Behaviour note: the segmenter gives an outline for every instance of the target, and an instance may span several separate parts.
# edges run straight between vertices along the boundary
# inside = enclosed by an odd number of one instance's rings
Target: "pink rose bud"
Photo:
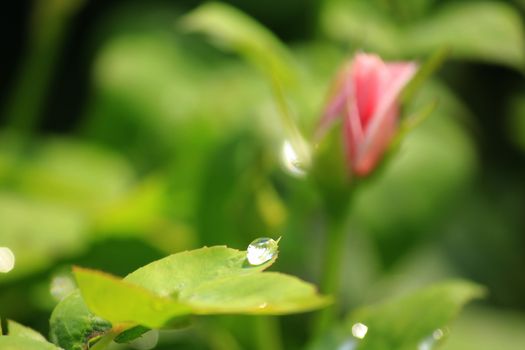
[[[398,98],[403,88],[411,79],[417,71],[417,65],[412,62],[399,62],[385,63],[376,55],[360,53],[355,56],[354,60],[343,67],[338,75],[333,94],[327,106],[318,131],[323,133],[335,119],[342,115],[347,159],[352,172],[359,176],[365,176],[373,170],[389,145],[396,130],[399,113],[399,105]]]

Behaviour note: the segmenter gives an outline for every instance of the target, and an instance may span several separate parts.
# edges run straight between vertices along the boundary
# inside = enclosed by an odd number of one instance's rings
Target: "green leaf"
[[[257,274],[241,275],[219,279],[208,283],[204,283],[199,287],[194,289],[191,295],[184,299],[192,306],[195,314],[242,314],[279,315],[312,310],[326,306],[329,302],[329,298],[318,296],[315,287],[297,278],[283,274],[271,272]]]
[[[401,26],[379,11],[367,1],[333,1],[328,3],[323,15],[323,26],[326,33],[333,38],[346,42],[350,42],[354,47],[374,51],[392,58],[411,58],[415,56],[428,55],[440,47],[446,46],[452,49],[451,57],[502,64],[523,70],[525,66],[525,40],[520,16],[512,6],[499,2],[451,2],[438,7],[421,20],[409,22]]]
[[[127,343],[132,341],[140,337],[144,334],[150,330],[151,329],[143,326],[135,326],[121,333],[116,337],[115,337],[114,341],[118,343]]]
[[[329,299],[318,294],[313,286],[294,277],[278,273],[263,273],[262,271],[274,262],[276,258],[258,266],[248,265],[245,252],[221,246],[203,248],[172,255],[143,267],[122,279],[100,272],[76,267],[74,271],[79,286],[86,303],[93,312],[125,328],[138,324],[152,328],[170,325],[170,321],[184,315],[197,314],[282,314],[306,311],[322,307],[329,303]]]
[[[75,291],[65,298],[56,306],[51,315],[50,322],[50,338],[52,342],[65,349],[70,350],[85,350],[89,344],[103,335],[111,329],[111,324],[107,321],[100,318],[92,314],[84,303],[79,291]]]
[[[0,348],[7,350],[11,349],[14,350],[30,350],[34,349],[51,350],[57,350],[59,349],[47,341],[44,336],[32,329],[11,320],[7,320],[7,324],[8,336],[2,336],[0,331]]]
[[[205,33],[221,46],[226,47],[238,52],[264,72],[271,84],[276,104],[280,114],[285,132],[303,166],[308,167],[311,161],[309,147],[297,126],[288,101],[287,87],[297,87],[300,75],[297,67],[286,47],[268,30],[245,14],[230,6],[219,3],[209,3],[203,5],[185,17],[182,23],[186,29]]]
[[[137,285],[133,284],[111,275],[98,271],[75,267],[73,271],[84,299],[90,310],[96,314],[114,323],[115,327],[124,329],[139,324],[152,328],[158,328],[167,324],[173,318],[190,314],[189,307],[168,296],[161,296]]]
[[[495,349],[516,350],[522,350],[525,343],[525,318],[522,313],[517,312],[510,310],[504,310],[492,308],[477,308],[470,308],[461,314],[457,321],[455,321],[452,327],[453,330],[444,345],[442,350],[491,350]]]
[[[35,152],[31,156],[24,160],[17,177],[18,187],[26,193],[30,193],[34,197],[48,200],[89,213],[96,213],[127,193],[133,182],[134,173],[126,161],[117,154],[108,151],[97,145],[65,138],[51,138],[35,144]]]
[[[219,45],[236,51],[243,55],[257,67],[271,77],[276,78],[285,83],[289,83],[295,80],[296,69],[290,54],[285,46],[269,31],[261,25],[240,11],[230,6],[220,3],[207,3],[198,8],[183,19],[182,25],[188,30],[206,33],[215,42]]]
[[[448,325],[459,312],[465,303],[475,298],[483,297],[485,291],[481,286],[472,283],[460,280],[456,281],[445,282],[428,287],[401,298],[388,301],[382,304],[374,305],[361,308],[352,313],[346,322],[346,332],[350,337],[353,325],[360,323],[369,327],[366,335],[358,344],[357,350],[383,350],[391,349],[404,350],[415,349],[420,342],[433,334],[433,332]]]
[[[7,323],[8,335],[12,336],[28,338],[39,341],[43,342],[47,342],[44,336],[38,332],[28,327],[22,325],[12,320],[8,320]]]
[[[11,336],[0,336],[0,349],[5,350],[61,350],[53,344],[25,337]]]
[[[457,57],[492,62],[515,67],[521,70],[525,69],[525,40],[521,18],[514,8],[504,3],[490,2],[454,2],[444,6],[432,17],[427,20],[419,22],[412,27],[407,34],[408,43],[407,51],[413,54],[419,54],[431,51],[440,46],[447,45],[452,49],[452,54]]]
[[[175,254],[151,263],[135,271],[127,276],[125,280],[141,286],[161,295],[177,295],[182,299],[192,294],[194,290],[205,284],[219,279],[259,272],[274,264],[276,257],[263,264],[255,266],[248,264],[245,251],[241,251],[222,246],[212,246]]]
[[[0,280],[16,279],[23,275],[48,268],[54,261],[78,254],[93,237],[87,235],[94,215],[102,215],[108,206],[124,196],[132,183],[133,173],[123,158],[96,145],[64,138],[51,138],[36,141],[32,144],[22,148],[22,138],[13,133],[1,134],[0,151],[0,181],[4,185],[0,195],[0,233],[2,244],[10,248],[16,256],[17,265],[11,273],[0,275]],[[31,241],[31,245],[27,245],[25,241]]]
[[[32,272],[47,269],[55,260],[73,255],[79,252],[86,242],[85,235],[87,228],[86,220],[81,213],[71,208],[7,192],[0,192],[0,235],[2,239],[2,244],[10,248],[16,257],[16,266],[11,272],[0,276],[0,281],[13,279]],[[30,241],[30,246],[25,242]]]

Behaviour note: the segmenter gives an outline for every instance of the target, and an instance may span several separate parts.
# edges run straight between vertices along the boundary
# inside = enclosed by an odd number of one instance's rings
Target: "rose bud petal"
[[[415,74],[418,66],[412,62],[403,62],[385,63],[376,55],[360,53],[356,55],[353,61],[342,68],[335,83],[333,96],[329,101],[317,132],[323,133],[332,122],[339,117],[343,117],[344,138],[348,163],[353,174],[360,176],[366,176],[374,169],[388,147],[396,130],[399,113],[399,104],[398,99],[402,90]]]

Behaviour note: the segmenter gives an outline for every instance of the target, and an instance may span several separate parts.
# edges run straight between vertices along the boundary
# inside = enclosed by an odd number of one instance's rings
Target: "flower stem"
[[[335,300],[334,304],[320,311],[314,321],[314,337],[319,336],[327,331],[334,321],[338,309],[337,298],[339,293],[341,281],[341,274],[342,262],[344,254],[347,235],[346,226],[346,210],[338,210],[337,213],[332,212],[328,219],[328,227],[327,238],[324,249],[324,255],[323,272],[321,282],[321,291],[326,294],[332,295]]]
[[[271,80],[272,89],[285,134],[297,155],[303,167],[307,168],[310,166],[311,158],[310,149],[294,119],[292,112],[287,102],[285,93],[283,89],[282,83],[275,75]]]
[[[280,350],[284,349],[282,342],[281,335],[279,328],[278,319],[274,317],[266,316],[259,316],[255,318],[255,330],[257,341],[257,349],[261,350],[268,349],[276,350]]]

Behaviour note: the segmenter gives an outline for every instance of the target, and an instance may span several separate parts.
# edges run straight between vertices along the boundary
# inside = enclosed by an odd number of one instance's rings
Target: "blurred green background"
[[[186,33],[177,23],[180,18],[202,2],[198,1],[39,0],[11,2],[2,10],[0,72],[0,246],[11,247],[17,258],[15,270],[0,276],[0,314],[48,334],[48,317],[67,285],[70,264],[100,269],[122,276],[149,262],[169,254],[206,245],[226,244],[242,250],[256,236],[283,237],[276,269],[318,283],[325,222],[318,194],[307,180],[291,176],[281,164],[282,132],[270,89],[262,73],[234,54],[222,51],[200,35]],[[234,5],[264,24],[289,46],[301,74],[301,90],[294,98],[299,126],[311,132],[320,114],[330,82],[339,65],[357,50],[380,53],[385,59],[423,60],[445,44],[452,49],[449,59],[407,106],[408,113],[435,99],[440,103],[429,119],[410,134],[384,170],[359,190],[351,214],[340,298],[345,311],[450,277],[465,277],[488,287],[488,298],[467,308],[452,327],[444,349],[524,349],[525,341],[525,1],[343,0],[231,1]],[[252,349],[255,332],[263,332],[256,317],[200,317],[192,329],[162,334],[157,349]],[[277,324],[286,350],[304,347],[310,314],[280,317]]]

